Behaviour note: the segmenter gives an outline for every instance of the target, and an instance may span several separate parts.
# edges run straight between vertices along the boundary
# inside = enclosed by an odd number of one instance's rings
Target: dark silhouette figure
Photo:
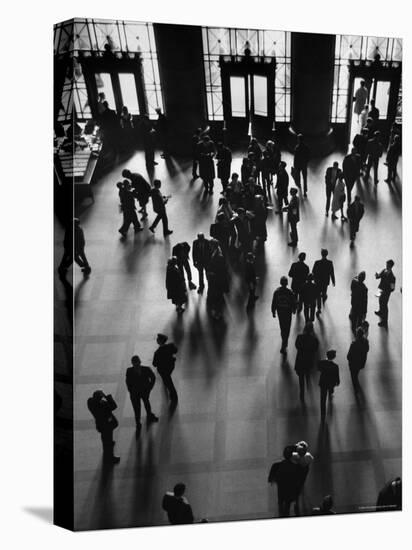
[[[192,255],[193,263],[195,267],[198,271],[199,279],[199,284],[198,293],[201,294],[204,289],[204,279],[206,271],[207,271],[211,256],[210,241],[204,237],[204,233],[199,233],[196,240],[193,243]],[[224,217],[224,214],[221,215]]]
[[[194,520],[192,509],[188,501],[184,495],[186,487],[183,483],[179,483],[174,486],[173,492],[166,492],[162,501],[162,507],[167,513],[170,524],[174,525],[185,524],[192,524]]]
[[[223,191],[225,191],[229,182],[230,177],[231,173],[232,153],[230,149],[221,142],[219,142],[217,146],[217,152],[216,156],[217,164],[217,177],[221,180],[222,186]]]
[[[394,135],[393,142],[389,146],[387,153],[386,162],[388,170],[387,178],[384,182],[390,183],[396,180],[397,169],[397,165],[398,161],[401,151],[401,144],[399,135]]]
[[[297,144],[294,150],[294,159],[293,164],[294,178],[297,186],[301,188],[300,174],[302,174],[303,182],[304,196],[307,197],[307,169],[310,156],[310,151],[306,144],[304,143],[303,134],[298,134],[297,139]]]
[[[321,303],[325,304],[327,297],[327,290],[331,281],[334,287],[335,285],[335,279],[333,262],[327,259],[328,253],[328,249],[322,249],[321,252],[322,259],[315,261],[312,271],[315,283],[316,284],[318,293],[317,298],[317,314],[321,314]]]
[[[295,450],[295,446],[286,446],[283,452],[283,460],[274,463],[271,467],[268,478],[268,482],[272,485],[276,483],[278,487],[278,504],[280,517],[288,517],[290,514],[290,507],[293,501],[295,503],[294,507],[296,516],[300,515],[299,508],[299,504],[298,500],[303,487],[304,480],[303,475],[306,477],[306,472],[304,468],[292,462],[292,455]]]
[[[351,308],[350,315],[352,331],[355,335],[357,327],[360,327],[365,320],[367,314],[368,296],[368,289],[364,283],[366,276],[365,272],[361,271],[357,276],[352,279],[351,286]]]
[[[331,198],[337,182],[343,175],[341,170],[339,168],[339,163],[335,161],[332,167],[328,167],[326,171],[325,178],[326,200],[326,216],[330,215],[329,214],[330,206],[331,202]]]
[[[346,155],[343,160],[342,167],[344,177],[346,185],[347,197],[347,204],[351,204],[351,193],[355,183],[357,182],[360,176],[361,166],[361,156],[357,151],[355,147],[353,147],[350,154]]]
[[[301,293],[302,298],[304,307],[304,312],[305,322],[314,322],[315,316],[316,303],[318,296],[318,289],[313,279],[313,275],[310,273],[308,276],[306,281],[302,288]]]
[[[359,229],[360,222],[364,214],[365,209],[363,204],[360,200],[360,196],[355,196],[354,200],[349,206],[347,210],[347,214],[349,221],[349,225],[351,246],[353,246],[354,241],[356,237],[356,233],[360,230]]]
[[[129,228],[131,224],[133,224],[135,232],[139,232],[143,230],[137,216],[136,209],[135,200],[135,196],[130,188],[129,184],[124,182],[121,198],[121,206],[123,214],[123,223],[118,232],[124,237],[126,237]]]
[[[379,160],[383,153],[383,147],[380,141],[380,131],[375,131],[372,138],[368,140],[366,147],[367,159],[367,163],[366,170],[364,178],[367,180],[369,179],[370,170],[373,166],[374,174],[374,180],[375,186],[378,182],[378,172]]]
[[[227,218],[224,212],[220,211],[217,215],[215,223],[211,224],[210,231],[210,236],[218,241],[221,249],[224,256],[227,257],[229,250],[230,244],[234,237],[234,232],[233,227],[231,223]]]
[[[248,302],[247,305],[247,309],[253,307],[258,297],[256,294],[257,280],[255,264],[255,257],[253,253],[249,252],[246,256],[245,267],[245,281],[247,285],[249,292]]]
[[[157,179],[153,183],[154,187],[151,192],[152,202],[153,209],[156,214],[156,218],[152,224],[148,229],[154,233],[157,225],[162,220],[163,228],[163,232],[165,237],[174,232],[168,228],[168,219],[166,211],[166,205],[170,197],[163,196],[160,190],[161,186],[161,181]]]
[[[372,99],[370,101],[370,109],[368,115],[375,123],[379,120],[380,111],[379,110],[375,105],[375,101],[376,100]]]
[[[298,238],[297,225],[300,219],[299,204],[299,200],[297,196],[297,192],[298,192],[296,188],[291,188],[290,191],[291,199],[288,206],[284,209],[286,210],[288,215],[288,221],[290,228],[290,236],[291,240],[287,245],[295,248],[298,242]]]
[[[402,509],[402,482],[400,477],[396,477],[396,478],[388,482],[382,489],[379,493],[376,505],[376,511],[394,511]]]
[[[150,394],[156,381],[155,376],[150,368],[146,366],[142,366],[140,358],[136,355],[131,358],[132,366],[126,369],[126,385],[129,393],[135,416],[136,426],[136,436],[140,435],[141,425],[141,402],[142,400],[147,414],[147,422],[157,422],[158,418],[152,411],[149,399]]]
[[[175,306],[178,313],[182,313],[184,309],[183,305],[187,303],[188,298],[184,276],[178,265],[176,257],[172,257],[168,261],[166,273],[166,282],[167,298],[170,299]]]
[[[79,266],[84,274],[88,276],[91,272],[91,268],[85,254],[85,239],[83,230],[80,226],[80,220],[77,218],[73,218],[73,226],[71,223],[66,229],[63,242],[64,248],[64,253],[60,264],[58,270],[60,276],[64,277],[68,269],[73,264],[73,259]]]
[[[97,431],[100,433],[103,447],[103,459],[105,463],[111,464],[115,464],[119,462],[120,458],[114,455],[114,449],[113,432],[118,426],[118,422],[116,418],[113,414],[113,410],[117,409],[117,405],[111,395],[105,395],[100,389],[94,392],[92,397],[88,399],[87,404],[89,410],[95,419]]]
[[[155,160],[155,130],[152,125],[151,121],[149,119],[148,115],[142,115],[140,123],[140,126],[145,154],[145,160],[147,168],[151,169],[158,164]]]
[[[174,343],[167,343],[168,338],[166,335],[158,333],[156,342],[159,346],[157,350],[155,351],[152,363],[157,370],[169,395],[170,400],[172,405],[177,405],[178,397],[171,375],[175,367],[176,358],[175,355],[178,350]]]
[[[283,276],[280,280],[280,286],[274,291],[271,308],[274,319],[278,315],[282,341],[280,353],[285,354],[288,343],[292,316],[296,311],[296,299],[294,293],[287,287],[288,283],[287,277]]]
[[[288,197],[289,177],[286,170],[286,163],[282,161],[279,165],[279,168],[277,174],[277,179],[275,187],[277,195],[278,201],[278,209],[276,212],[277,214],[281,214],[283,210],[283,202],[287,207],[288,203]]]
[[[303,306],[302,289],[306,281],[310,271],[309,268],[305,262],[306,256],[305,252],[301,252],[298,256],[298,261],[293,263],[289,271],[288,276],[292,278],[291,288],[295,295],[297,302],[297,310],[298,314],[301,311]]]
[[[297,352],[295,363],[295,371],[299,378],[300,401],[304,402],[305,386],[305,380],[309,374],[314,365],[315,357],[319,347],[319,343],[318,339],[314,333],[313,327],[313,323],[309,321],[306,324],[304,328],[303,333],[298,335],[295,342],[295,345]]]
[[[381,317],[381,321],[377,324],[382,327],[388,327],[388,304],[391,293],[395,290],[396,279],[393,273],[392,269],[394,265],[394,261],[389,259],[386,263],[386,268],[379,273],[375,273],[375,278],[381,280],[378,287],[381,291],[379,299],[379,310],[374,313]]]
[[[324,421],[326,414],[326,406],[327,398],[329,395],[329,401],[333,396],[334,392],[334,388],[340,384],[339,369],[338,365],[332,361],[336,356],[336,350],[330,350],[326,353],[328,359],[319,361],[318,366],[320,373],[319,385],[320,389],[320,398],[321,420]]]
[[[199,174],[197,172],[199,164],[199,154],[198,147],[201,140],[202,129],[198,127],[192,137],[192,175],[193,179],[199,178]]]
[[[214,181],[215,175],[214,157],[216,153],[215,145],[208,135],[205,135],[198,145],[199,169],[200,173],[200,177],[202,178],[205,190],[205,193],[213,194]]]
[[[357,153],[360,155],[361,168],[362,170],[365,166],[367,154],[366,152],[366,148],[368,140],[368,130],[364,127],[359,134],[356,134],[353,140],[353,145]]]
[[[364,335],[364,330],[359,326],[356,331],[356,339],[351,343],[347,356],[352,381],[355,393],[359,392],[361,388],[358,380],[359,373],[365,366],[369,349],[369,343],[367,339]]]
[[[172,256],[176,257],[179,268],[184,277],[184,270],[187,276],[189,289],[196,289],[196,285],[192,281],[192,275],[189,261],[190,245],[186,242],[182,242],[175,245],[172,250]]]
[[[127,179],[131,181],[131,186],[141,208],[139,213],[142,213],[142,220],[147,218],[147,204],[151,195],[151,186],[147,180],[139,173],[133,173],[127,169],[122,170],[122,176]]]

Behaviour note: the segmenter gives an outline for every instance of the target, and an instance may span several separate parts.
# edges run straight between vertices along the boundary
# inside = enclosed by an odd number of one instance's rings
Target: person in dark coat
[[[168,338],[166,335],[159,333],[156,341],[159,346],[157,350],[155,351],[152,363],[157,370],[162,380],[166,390],[168,393],[172,406],[176,406],[178,401],[178,396],[171,376],[175,366],[176,358],[175,356],[178,350],[175,344],[171,342],[167,343]]]
[[[193,179],[197,179],[199,176],[197,172],[199,163],[199,154],[198,147],[201,140],[202,129],[198,127],[192,137],[192,175]]]
[[[277,181],[275,187],[277,191],[278,205],[278,210],[275,212],[280,215],[283,211],[283,201],[287,207],[288,203],[288,197],[289,177],[286,170],[286,163],[282,161],[279,165],[279,169],[277,173]]]
[[[83,230],[80,226],[80,220],[77,218],[73,218],[73,226],[71,223],[66,229],[63,243],[64,249],[64,253],[58,269],[59,276],[64,277],[68,269],[72,264],[73,260],[78,264],[85,276],[88,276],[91,272],[91,268],[85,254],[85,239]]]
[[[340,385],[339,368],[337,364],[332,361],[336,358],[336,350],[330,350],[326,353],[328,359],[319,361],[318,365],[318,369],[320,372],[319,384],[320,390],[320,399],[321,419],[324,420],[326,415],[326,405],[327,397],[332,398],[335,387]]]
[[[373,165],[374,172],[374,180],[375,186],[378,182],[378,172],[379,160],[383,153],[383,148],[382,144],[380,140],[380,132],[375,130],[373,137],[368,140],[366,148],[367,158],[367,163],[366,170],[364,178],[367,180],[369,179],[370,170]]]
[[[123,223],[118,232],[125,238],[128,230],[131,224],[133,224],[135,233],[139,232],[143,230],[139,221],[136,213],[135,196],[132,191],[129,184],[124,182],[125,184],[123,188],[122,199],[122,203]]]
[[[358,380],[359,373],[365,366],[369,349],[369,343],[367,339],[364,335],[364,331],[360,326],[356,330],[356,339],[351,344],[347,356],[352,381],[355,393],[359,392],[361,388]]]
[[[163,232],[165,237],[166,237],[174,232],[168,228],[168,219],[166,211],[166,205],[170,197],[163,196],[160,190],[161,184],[160,180],[155,179],[153,183],[153,188],[151,192],[152,201],[153,209],[157,216],[149,228],[150,231],[155,232],[155,228],[161,219],[163,226]]]
[[[278,315],[282,342],[280,353],[286,354],[286,348],[287,348],[292,316],[296,311],[296,299],[294,293],[287,287],[288,283],[288,277],[282,276],[280,280],[280,286],[274,291],[271,309],[273,318],[276,318],[276,314]]]
[[[342,167],[343,171],[343,175],[345,180],[347,195],[347,204],[351,204],[351,193],[354,185],[358,180],[360,176],[361,166],[361,161],[360,154],[357,153],[355,148],[353,147],[350,154],[346,155],[343,160]]]
[[[131,186],[133,190],[141,208],[139,213],[142,213],[142,221],[148,217],[147,210],[147,204],[151,195],[151,191],[152,189],[150,184],[141,174],[137,173],[133,173],[127,169],[122,170],[122,176],[127,179],[131,181]]]
[[[326,171],[325,178],[326,202],[326,216],[328,216],[330,207],[331,199],[334,190],[337,182],[343,176],[342,172],[339,168],[339,163],[335,161],[332,167],[328,167]]]
[[[318,295],[318,288],[314,282],[312,273],[309,273],[305,282],[301,290],[301,294],[304,307],[304,312],[305,322],[313,322],[315,318],[316,303]]]
[[[229,276],[226,263],[218,243],[217,239],[210,239],[210,260],[206,271],[208,282],[207,305],[212,316],[216,320],[222,319],[224,303],[224,294],[229,291]]]
[[[156,124],[156,130],[159,140],[159,144],[162,151],[161,157],[166,159],[169,155],[169,124],[167,118],[160,108],[156,108],[155,110],[158,116]]]
[[[189,289],[196,289],[196,285],[192,281],[192,275],[189,260],[190,249],[190,245],[186,242],[182,242],[176,244],[172,249],[172,256],[176,257],[179,268],[184,277],[184,270],[187,276]]]
[[[230,149],[221,142],[219,142],[217,146],[217,152],[216,156],[217,164],[217,176],[221,181],[222,186],[222,190],[225,191],[229,182],[231,174],[232,153]]]
[[[241,252],[245,253],[251,251],[253,242],[252,221],[254,216],[251,212],[247,211],[243,208],[239,208],[236,210],[236,214],[233,218],[232,222],[234,227],[236,231],[237,239]]]
[[[162,501],[162,507],[167,513],[170,524],[175,525],[188,524],[192,524],[194,520],[192,509],[189,503],[184,495],[186,487],[183,483],[179,483],[174,486],[173,492],[166,492]]]
[[[140,127],[145,154],[145,158],[146,166],[149,170],[158,164],[155,160],[155,135],[156,133],[148,116],[149,115],[144,114],[141,118],[140,123]]]
[[[272,162],[269,151],[265,150],[263,152],[263,156],[260,163],[260,171],[262,175],[262,183],[265,201],[266,205],[271,205],[270,194],[270,188],[272,180],[272,174],[271,170],[272,166]]]
[[[396,477],[396,478],[388,482],[379,493],[376,505],[376,511],[394,511],[402,509],[402,482],[400,477]]]
[[[375,278],[381,280],[378,287],[381,292],[379,299],[379,310],[374,313],[382,318],[378,324],[378,326],[387,328],[388,324],[388,304],[391,293],[395,290],[396,279],[393,273],[392,269],[394,265],[394,261],[389,259],[386,263],[386,268],[379,273],[375,273]]]
[[[298,500],[303,487],[302,478],[302,472],[305,470],[300,466],[292,462],[292,455],[295,450],[296,446],[286,446],[283,452],[283,460],[274,463],[271,467],[268,477],[268,481],[272,486],[275,482],[278,487],[278,504],[280,517],[288,517],[290,514],[290,507],[293,502],[295,503],[295,514],[299,516],[299,504]]]
[[[364,214],[364,205],[360,200],[360,196],[355,196],[354,200],[349,206],[347,210],[347,214],[349,221],[349,225],[351,246],[353,246],[356,235],[359,229],[360,220],[361,220]]]
[[[131,359],[132,366],[126,369],[126,384],[135,415],[137,437],[140,433],[141,427],[141,402],[142,400],[147,414],[147,422],[157,422],[158,418],[152,411],[149,399],[150,394],[155,384],[155,377],[151,369],[146,366],[142,366],[139,356],[135,355]]]
[[[397,165],[398,161],[401,151],[401,144],[399,135],[395,135],[393,142],[389,146],[387,153],[386,162],[388,169],[387,179],[385,179],[385,182],[389,183],[396,180],[397,169]]]
[[[368,295],[368,289],[364,283],[366,276],[365,272],[361,271],[357,276],[352,279],[351,286],[351,308],[350,315],[352,331],[355,335],[357,327],[360,327],[366,318],[367,313]]]
[[[205,193],[213,194],[213,192],[215,173],[214,158],[216,153],[216,149],[214,143],[207,134],[205,135],[198,145],[198,149],[199,165],[200,176],[203,181]]]
[[[303,134],[298,134],[297,139],[297,143],[294,150],[294,162],[293,160],[294,177],[296,184],[300,189],[301,187],[300,175],[302,174],[303,182],[304,196],[307,197],[307,169],[310,156],[310,152],[308,147],[304,142]]]
[[[261,160],[262,155],[262,151],[256,138],[252,137],[247,151],[248,155],[251,153],[254,155],[254,158],[257,163]]]
[[[322,249],[321,252],[322,259],[315,261],[312,271],[315,283],[318,291],[317,302],[317,315],[321,314],[321,302],[324,304],[327,299],[327,290],[331,281],[334,287],[335,285],[335,278],[333,262],[327,259],[328,253],[328,249]]]
[[[309,374],[310,370],[313,368],[317,351],[319,347],[319,343],[318,339],[314,333],[313,327],[313,323],[308,321],[303,329],[303,333],[298,335],[295,342],[295,345],[297,352],[295,363],[295,371],[299,378],[300,400],[304,403],[305,383],[305,379]]]
[[[288,276],[292,278],[291,288],[295,295],[297,303],[297,311],[299,314],[302,310],[303,304],[303,300],[301,294],[302,288],[306,281],[308,275],[310,271],[309,268],[305,262],[306,257],[306,253],[302,252],[298,256],[298,261],[293,263],[289,271]]]
[[[361,169],[365,168],[366,158],[367,156],[366,149],[368,138],[368,130],[365,128],[363,128],[360,133],[356,134],[354,138],[352,143],[356,151],[360,156]]]
[[[255,257],[253,253],[249,252],[246,256],[245,266],[245,270],[244,274],[246,283],[249,291],[249,295],[248,299],[247,308],[248,309],[254,306],[255,302],[258,298],[256,294],[257,280],[255,264]]]
[[[193,241],[192,255],[193,263],[195,267],[198,271],[199,277],[199,284],[198,293],[201,294],[204,289],[204,275],[207,271],[210,261],[211,254],[210,243],[208,239],[206,239],[203,233],[199,233],[196,240]]]
[[[225,215],[222,211],[217,214],[216,223],[211,224],[210,231],[210,236],[218,241],[224,257],[227,257],[228,255],[230,245],[235,235],[234,234],[233,225],[227,220]],[[199,275],[200,278],[200,272]]]
[[[116,418],[113,414],[113,410],[117,409],[117,405],[111,395],[105,395],[103,391],[98,390],[94,392],[92,397],[88,399],[87,404],[89,410],[95,419],[97,431],[100,433],[103,447],[103,459],[105,463],[114,464],[119,462],[120,458],[114,455],[114,449],[113,432],[118,426],[118,422]]]
[[[370,101],[370,109],[368,115],[371,118],[375,121],[375,124],[379,119],[379,117],[380,113],[378,108],[376,107],[374,98],[373,100],[372,98]]]
[[[299,200],[297,196],[297,192],[298,192],[296,188],[291,188],[290,191],[291,199],[288,206],[283,210],[287,211],[288,217],[288,221],[290,228],[290,234],[291,240],[288,244],[288,246],[295,247],[297,246],[298,240],[297,225],[300,219],[299,204]]]
[[[267,239],[267,210],[265,206],[264,199],[263,195],[257,193],[254,197],[252,209],[254,216],[251,223],[253,236],[257,247],[263,244]]]
[[[179,268],[176,257],[173,257],[168,260],[166,275],[166,282],[167,298],[170,299],[175,306],[178,313],[182,313],[184,309],[183,305],[187,303],[187,293],[184,276]]]

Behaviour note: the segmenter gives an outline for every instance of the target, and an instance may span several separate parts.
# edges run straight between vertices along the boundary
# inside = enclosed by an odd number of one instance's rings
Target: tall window
[[[83,51],[85,55],[97,55],[102,56],[105,51],[105,45],[109,45],[112,52],[120,58],[125,52],[132,56],[137,53],[141,55],[144,76],[143,83],[148,106],[148,113],[150,118],[156,118],[155,108],[160,107],[163,111],[163,103],[153,25],[149,23],[140,23],[116,20],[82,19],[77,19],[54,26],[54,50],[55,56],[71,52],[76,56],[76,52]],[[69,119],[71,115],[69,102],[62,102],[62,109],[59,115],[59,120]],[[130,111],[138,112],[138,107],[135,102],[136,98],[131,90],[127,99],[132,107]],[[82,93],[87,90],[83,79],[79,76],[79,80],[74,83],[74,87],[78,86]],[[90,106],[81,112],[82,118],[91,118]],[[121,82],[122,90],[126,90],[127,76],[123,76]],[[69,88],[70,78],[68,77],[65,87]],[[103,76],[98,83],[104,83]]]
[[[203,27],[202,31],[208,120],[223,120],[222,86],[219,63],[219,55],[234,55],[243,56],[247,42],[252,56],[262,56],[276,57],[277,66],[275,80],[275,96],[273,100],[275,107],[275,116],[277,121],[284,122],[290,122],[290,85],[291,57],[290,32],[247,29],[237,29],[210,27]]]
[[[402,61],[402,40],[395,38],[372,37],[348,35],[337,35],[335,49],[335,65],[333,95],[332,108],[332,123],[346,122],[347,105],[349,89],[349,72],[348,68],[349,60],[366,60],[373,61],[376,54],[379,54],[381,61]]]

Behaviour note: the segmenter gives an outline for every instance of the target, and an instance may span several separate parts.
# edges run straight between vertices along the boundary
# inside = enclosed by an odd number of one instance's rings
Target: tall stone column
[[[333,131],[330,123],[334,73],[335,35],[329,35],[306,33],[291,33],[291,68],[292,118],[290,130],[290,139],[292,143],[296,138],[296,134],[302,133],[314,156],[324,156],[330,153],[334,147]]]
[[[165,105],[165,110],[170,126],[170,130],[173,137],[170,144],[173,152],[191,151],[191,137],[197,127],[204,126],[206,109],[204,104],[205,91],[203,60],[202,32],[200,26],[194,26],[163,24],[154,24],[154,29],[159,65],[159,69]]]

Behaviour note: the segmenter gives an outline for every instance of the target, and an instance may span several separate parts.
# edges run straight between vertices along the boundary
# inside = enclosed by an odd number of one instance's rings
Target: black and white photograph
[[[91,530],[402,510],[402,38],[382,36],[301,32],[264,28],[188,25],[99,18],[74,18],[54,25],[54,293],[55,524],[75,530]]]

